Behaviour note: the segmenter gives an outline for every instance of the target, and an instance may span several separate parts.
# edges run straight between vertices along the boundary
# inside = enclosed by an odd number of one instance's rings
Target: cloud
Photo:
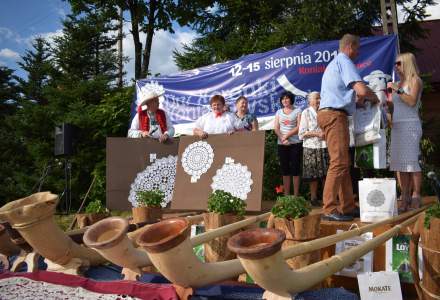
[[[0,57],[7,59],[15,59],[15,60],[20,58],[20,54],[8,48],[4,48],[0,50]]]
[[[425,19],[427,20],[440,19],[440,1],[436,1],[436,5],[429,6],[426,11],[427,11],[428,15],[429,14],[431,15]]]
[[[162,75],[166,75],[178,72],[179,71],[173,59],[173,55],[172,54],[174,50],[181,50],[183,45],[191,42],[197,36],[195,32],[187,31],[179,28],[176,29],[174,34],[162,30],[156,31],[153,40],[149,67],[150,71],[153,75],[159,73]],[[125,37],[123,41],[123,54],[129,58],[129,62],[124,65],[124,69],[126,73],[126,79],[130,80],[134,78],[134,47],[132,35],[129,31],[131,25],[127,22],[124,26]],[[140,39],[143,45],[145,45],[145,33],[140,33]]]
[[[3,41],[11,39],[15,37],[15,36],[14,32],[10,29],[5,27],[0,27],[0,41]]]

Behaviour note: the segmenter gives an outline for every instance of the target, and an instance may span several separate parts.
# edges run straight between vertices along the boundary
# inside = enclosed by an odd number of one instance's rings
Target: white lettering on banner
[[[288,69],[293,66],[300,65],[308,65],[314,63],[329,63],[333,58],[337,56],[338,51],[336,50],[333,51],[327,50],[318,51],[313,52],[313,60],[312,55],[301,52],[299,55],[276,58],[272,57],[260,63],[260,61],[252,62],[249,63],[245,66],[242,65],[242,62],[236,64],[231,67],[229,71],[232,77],[236,77],[240,76],[245,75],[245,71],[249,73],[257,72],[264,69],[264,70],[283,69],[283,68]],[[325,66],[319,66],[319,70],[322,72],[325,68]],[[306,69],[304,73],[315,73],[308,69]],[[263,69],[261,65],[265,66]]]

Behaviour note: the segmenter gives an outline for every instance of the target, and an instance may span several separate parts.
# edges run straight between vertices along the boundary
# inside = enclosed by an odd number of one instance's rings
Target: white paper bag
[[[371,251],[349,266],[334,274],[339,275],[356,278],[357,274],[368,272],[372,272],[373,262],[373,252]],[[371,240],[373,236],[372,232],[367,232],[367,233],[341,241],[336,243],[335,248],[335,254],[338,254],[353,247],[360,245],[366,241]],[[345,230],[337,230],[337,233],[341,233]]]
[[[361,146],[377,142],[380,138],[381,114],[380,105],[373,105],[369,102],[365,102],[365,107],[361,108],[357,108],[353,118],[354,118],[354,126],[355,142],[356,146]]]
[[[357,275],[358,281],[359,289],[361,300],[402,300],[402,295],[399,277],[397,272],[370,272]]]
[[[387,166],[387,160],[386,137],[386,133],[384,129],[380,129],[380,137],[378,141],[372,144],[369,144],[362,146],[357,145],[356,148],[355,162],[355,166],[360,168],[367,169],[385,169]]]
[[[391,178],[365,178],[359,182],[359,196],[360,216],[361,222],[377,222],[390,217],[397,215],[396,185],[395,179]]]

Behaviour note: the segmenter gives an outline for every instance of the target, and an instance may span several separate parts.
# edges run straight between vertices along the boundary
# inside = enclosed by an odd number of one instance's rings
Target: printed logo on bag
[[[378,207],[382,206],[385,202],[385,196],[382,191],[378,190],[373,190],[369,192],[367,196],[367,203],[372,206],[374,207]]]
[[[384,292],[391,292],[392,290],[391,286],[387,285],[385,286],[369,286],[369,292],[383,293]]]

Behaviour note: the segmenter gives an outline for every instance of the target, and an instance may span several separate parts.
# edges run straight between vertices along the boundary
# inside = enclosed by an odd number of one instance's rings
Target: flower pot
[[[284,249],[297,244],[319,238],[320,234],[320,224],[321,216],[318,214],[313,214],[300,218],[291,220],[283,218],[279,218],[272,216],[269,219],[267,227],[270,228],[275,228],[283,231],[286,235],[286,239],[282,245],[282,249]],[[293,269],[299,269],[308,265],[319,261],[321,257],[320,254],[320,249],[303,255],[297,256],[287,260],[288,265]]]
[[[110,215],[107,213],[84,213],[82,214],[76,214],[75,216],[77,223],[78,228],[83,228],[94,224],[99,221],[108,217]]]
[[[162,208],[158,207],[145,207],[141,206],[143,207],[133,207],[132,209],[133,221],[135,223],[143,223],[141,222],[154,223],[160,221],[163,213]]]
[[[224,261],[236,258],[236,254],[230,251],[227,247],[227,242],[229,238],[241,230],[238,230],[214,239],[209,242],[204,244],[205,256],[205,262],[215,262]],[[222,215],[217,213],[210,212],[203,214],[203,216],[205,227],[205,232],[228,224],[234,223],[245,218],[234,214],[226,214]]]
[[[414,227],[410,243],[410,260],[411,270],[419,299],[422,300],[429,300],[440,299],[440,218],[431,218],[429,229],[424,227],[425,212],[419,218]],[[420,281],[418,263],[418,246],[422,247],[423,261],[423,280]],[[419,238],[421,238],[420,245],[419,242]]]

